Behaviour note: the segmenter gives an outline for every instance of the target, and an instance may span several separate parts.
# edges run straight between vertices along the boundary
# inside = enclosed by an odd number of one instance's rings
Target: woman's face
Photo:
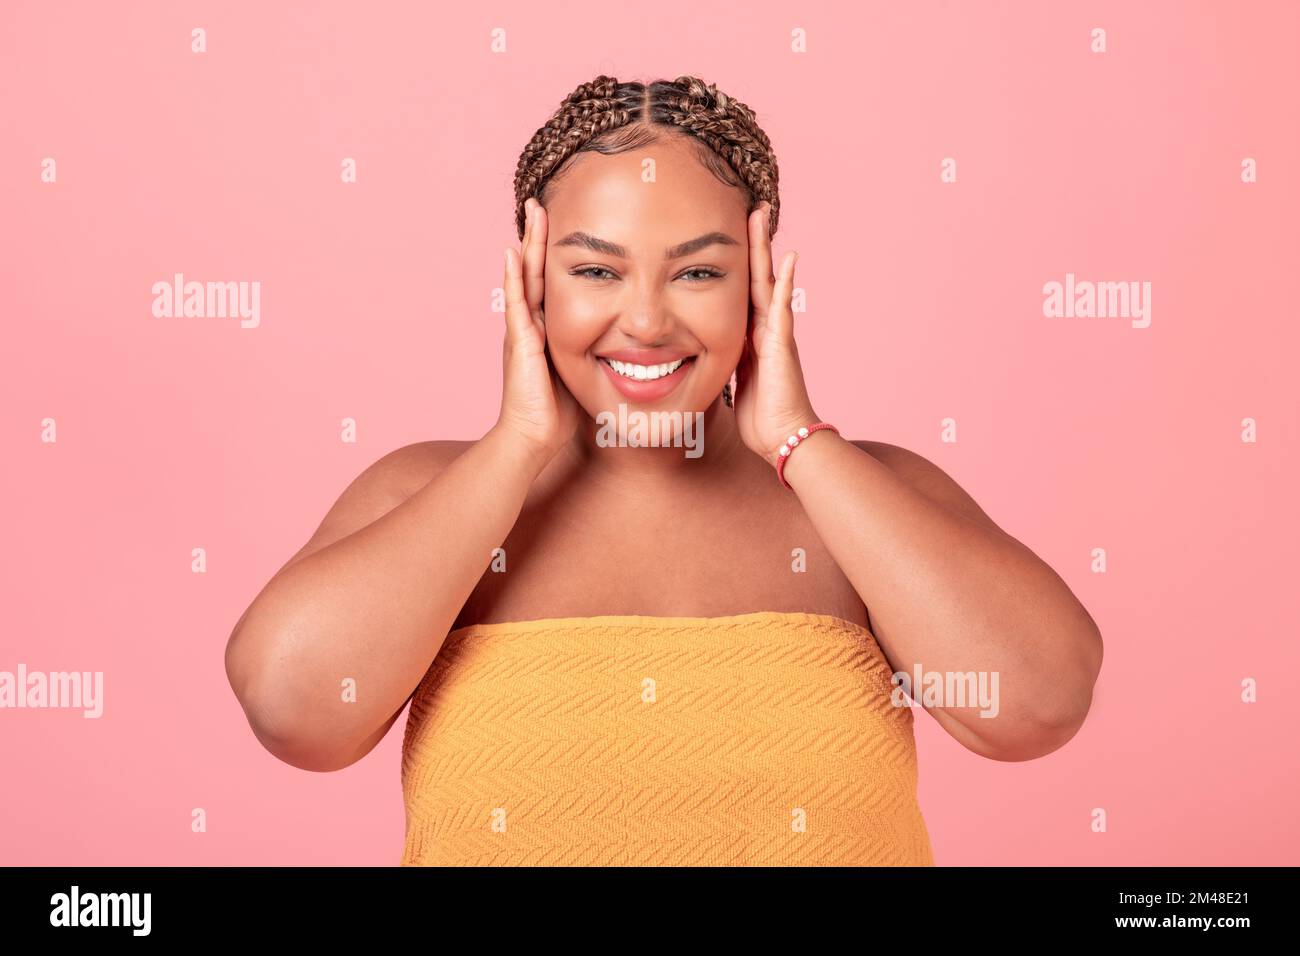
[[[544,290],[544,312],[549,350],[558,373],[581,406],[594,418],[602,411],[617,412],[619,404],[647,411],[703,412],[718,397],[741,357],[749,310],[749,248],[744,193],[719,181],[701,162],[690,145],[671,139],[615,155],[580,153],[555,182],[546,203],[548,221]]]

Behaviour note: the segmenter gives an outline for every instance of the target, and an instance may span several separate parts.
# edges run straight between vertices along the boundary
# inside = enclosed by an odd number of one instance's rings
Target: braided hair
[[[722,182],[745,190],[748,213],[764,201],[770,202],[769,237],[776,232],[779,214],[778,165],[768,138],[748,106],[694,76],[682,75],[672,81],[624,82],[602,74],[571,91],[545,125],[538,129],[520,155],[515,176],[515,221],[519,239],[523,238],[526,223],[525,202],[531,195],[545,206],[545,192],[570,158],[581,152],[619,153],[655,142],[665,127],[698,143],[700,159]]]

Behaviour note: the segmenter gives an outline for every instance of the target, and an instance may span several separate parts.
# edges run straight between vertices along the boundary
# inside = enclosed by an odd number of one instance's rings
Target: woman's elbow
[[[1086,718],[1086,711],[1082,714],[1063,715],[1056,718],[1027,718],[1012,720],[1005,715],[992,721],[1000,726],[992,727],[985,733],[966,732],[957,738],[967,749],[980,756],[1003,762],[1021,762],[1037,759],[1060,749],[1075,736]]]
[[[351,746],[340,746],[337,739],[325,739],[304,725],[302,721],[288,715],[277,715],[275,707],[264,704],[265,699],[256,695],[238,697],[249,726],[254,736],[265,750],[282,762],[299,769],[316,772],[331,772],[344,769],[359,761],[370,749]]]
[[[228,681],[243,711],[251,731],[262,747],[279,760],[299,769],[317,772],[329,772],[343,769],[357,762],[368,751],[354,747],[340,747],[336,740],[323,740],[304,723],[296,708],[286,700],[282,692],[264,687],[265,666],[259,662],[249,642],[240,640],[238,627],[228,642],[225,654],[225,665]]]
[[[1051,676],[1050,685],[1028,699],[1033,701],[1014,714],[1004,714],[1005,720],[995,720],[989,734],[977,734],[971,748],[982,755],[999,761],[1026,761],[1045,756],[1062,748],[1079,733],[1090,711],[1102,657],[1101,636],[1095,625],[1091,625],[1075,642],[1076,653],[1071,664],[1063,666]]]

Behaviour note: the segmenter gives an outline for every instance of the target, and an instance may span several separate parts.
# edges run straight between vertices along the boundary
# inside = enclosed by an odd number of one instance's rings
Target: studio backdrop
[[[0,8],[0,243],[4,320],[0,382],[5,607],[0,662],[12,690],[30,673],[83,675],[80,704],[0,707],[0,862],[8,864],[396,864],[402,840],[401,723],[362,761],[338,773],[309,773],[276,760],[255,741],[221,666],[231,629],[258,589],[302,545],[346,485],[382,455],[415,441],[480,438],[501,406],[502,248],[517,243],[512,180],[521,148],[573,87],[598,75],[643,80],[698,75],[752,106],[779,156],[782,193],[776,255],[798,249],[798,344],[811,399],[848,436],[904,445],[943,467],[1007,530],[1059,571],[1105,635],[1105,660],[1087,722],[1067,747],[1032,762],[1000,762],[973,755],[916,710],[921,800],[938,864],[1279,864],[1296,862],[1298,678],[1296,303],[1300,7],[1289,3],[623,3],[136,3],[9,3]],[[217,307],[187,307],[189,283],[223,290]]]

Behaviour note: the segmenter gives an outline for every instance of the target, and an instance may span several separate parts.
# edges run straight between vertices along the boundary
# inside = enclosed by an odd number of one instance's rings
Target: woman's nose
[[[651,344],[663,341],[671,332],[674,321],[671,313],[663,301],[663,297],[651,292],[637,294],[634,302],[629,303],[623,311],[618,324],[619,328],[630,338]]]

